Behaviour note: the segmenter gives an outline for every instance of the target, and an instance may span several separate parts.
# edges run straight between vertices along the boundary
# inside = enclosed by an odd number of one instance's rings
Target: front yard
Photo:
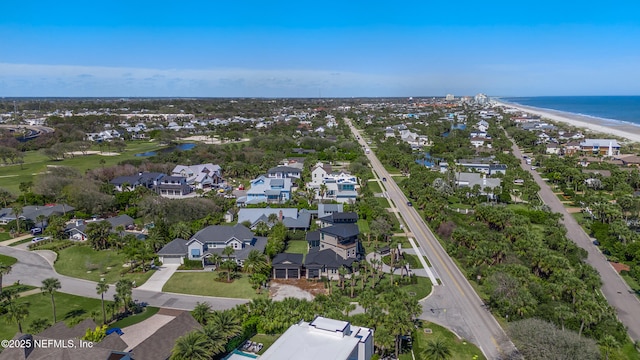
[[[82,297],[59,292],[55,294],[56,312],[58,321],[64,321],[67,325],[76,323],[86,318],[89,318],[93,312],[99,312],[98,320],[102,319],[101,304],[101,300]],[[34,320],[46,318],[51,324],[53,321],[53,317],[51,300],[50,296],[41,294],[35,294],[18,298],[16,301],[20,303],[28,303],[29,316],[22,323],[23,331],[28,332],[30,325]],[[0,333],[0,339],[11,339],[18,331],[17,323],[9,321],[6,315],[3,315],[1,320]]]
[[[162,290],[168,292],[197,295],[233,298],[251,299],[256,298],[266,298],[268,291],[264,290],[258,295],[249,282],[246,274],[239,274],[240,277],[235,279],[232,283],[227,283],[222,281],[218,281],[218,271],[211,271],[209,272],[177,272],[167,281]]]
[[[121,277],[121,273],[124,264],[128,264],[126,256],[114,250],[103,250],[99,251],[95,250],[89,246],[78,244],[58,251],[58,256],[54,266],[56,271],[63,275],[94,281],[99,281],[102,277],[109,283],[115,283],[119,280],[125,278],[136,282],[137,287],[142,284],[152,275],[154,271],[128,273]]]
[[[17,262],[17,259],[13,257],[5,255],[0,254],[0,263],[7,266],[11,266]]]
[[[463,340],[457,338],[455,334],[440,326],[429,322],[423,321],[423,326],[414,331],[413,346],[413,351],[416,359],[423,359],[422,351],[425,349],[428,341],[437,338],[442,338],[451,351],[451,357],[448,358],[453,360],[474,359],[485,359],[480,349],[470,342]],[[410,352],[399,355],[400,360],[410,360],[414,359]],[[424,332],[424,328],[432,330],[430,334]]]

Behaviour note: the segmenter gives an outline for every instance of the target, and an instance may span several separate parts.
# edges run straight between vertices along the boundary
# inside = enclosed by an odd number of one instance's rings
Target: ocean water
[[[500,98],[500,100],[517,104],[539,108],[549,109],[615,121],[620,121],[640,125],[640,96],[544,96],[542,97],[510,97]]]

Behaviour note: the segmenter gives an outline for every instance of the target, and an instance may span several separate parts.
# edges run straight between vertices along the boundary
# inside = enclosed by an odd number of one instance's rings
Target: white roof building
[[[330,359],[335,360],[370,360],[374,352],[373,335],[373,330],[365,327],[352,326],[349,322],[336,320],[317,316],[311,323],[303,322],[293,325],[259,358],[263,360],[287,360],[291,359],[320,360]]]

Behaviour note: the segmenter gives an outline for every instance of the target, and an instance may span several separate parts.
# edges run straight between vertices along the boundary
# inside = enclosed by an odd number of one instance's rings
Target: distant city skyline
[[[0,24],[0,96],[181,97],[389,97],[464,95],[471,96],[481,92],[491,96],[592,95],[640,95],[640,17],[640,2],[624,1],[605,7],[564,4],[549,1],[527,2],[419,2],[387,3],[326,1],[311,5],[289,1],[267,2],[250,1],[238,2],[126,2],[117,0],[106,3],[69,1],[54,4],[41,1],[3,3]]]

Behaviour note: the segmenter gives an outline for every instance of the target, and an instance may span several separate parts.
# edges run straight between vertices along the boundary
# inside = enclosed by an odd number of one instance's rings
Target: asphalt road
[[[521,167],[530,172],[540,187],[539,195],[543,202],[550,207],[552,211],[563,215],[562,222],[567,230],[567,237],[579,246],[588,252],[587,263],[596,269],[600,275],[603,283],[601,290],[610,305],[616,309],[619,320],[627,327],[628,333],[633,341],[640,340],[640,301],[633,291],[618,274],[590,238],[572,215],[567,212],[564,206],[548,185],[535,170],[531,170],[531,165],[527,165],[519,148],[514,144],[512,148],[515,156],[521,160]]]
[[[421,317],[435,322],[452,330],[461,336],[477,345],[482,351],[487,359],[495,359],[516,349],[491,313],[482,306],[482,301],[469,282],[443,248],[432,232],[415,209],[407,204],[407,199],[399,187],[384,168],[372,150],[367,156],[376,175],[381,178],[386,176],[385,186],[390,200],[394,202],[409,229],[413,234],[420,247],[426,254],[432,267],[436,272],[443,285],[435,286],[433,292],[423,303],[423,313]],[[345,120],[362,146],[369,147],[349,120]]]
[[[58,278],[62,286],[60,292],[86,297],[99,299],[100,295],[96,294],[96,282],[60,275],[54,270],[50,262],[52,258],[48,256],[49,260],[37,253],[6,246],[0,246],[0,253],[17,258],[18,262],[12,266],[11,273],[3,277],[3,284],[6,286],[19,281],[24,284],[40,287],[42,280],[52,277]],[[190,295],[133,289],[133,298],[141,302],[145,302],[152,306],[185,310],[192,310],[198,302],[208,302],[214,310],[230,309],[239,304],[248,302],[249,300]],[[111,285],[109,290],[105,295],[105,299],[111,300],[115,292],[115,287]]]

